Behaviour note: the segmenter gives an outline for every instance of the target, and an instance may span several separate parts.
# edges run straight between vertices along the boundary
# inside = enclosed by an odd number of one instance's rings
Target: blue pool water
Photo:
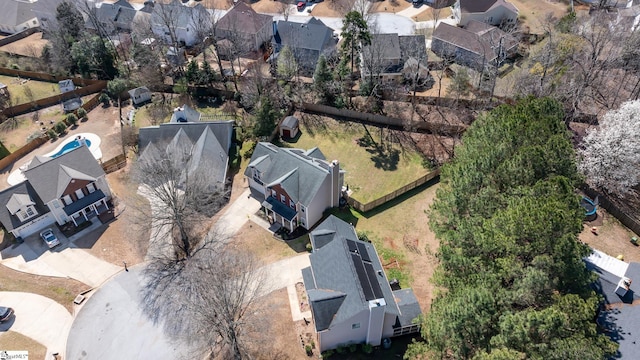
[[[60,151],[50,156],[51,158],[55,158],[60,156],[80,146],[81,146],[79,141],[78,140],[74,140],[64,145]],[[84,139],[84,142],[86,142],[87,147],[91,147],[91,143],[88,139]]]

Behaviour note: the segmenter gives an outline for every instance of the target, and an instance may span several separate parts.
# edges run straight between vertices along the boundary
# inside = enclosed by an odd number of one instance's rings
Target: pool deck
[[[88,140],[91,144],[89,149],[98,162],[102,157],[102,153],[100,148],[101,140],[98,135],[91,133],[80,133],[67,136],[54,150],[42,155],[49,157],[60,152],[65,145],[76,140],[80,136]],[[23,173],[30,163],[30,161],[10,173],[6,181],[12,186],[20,183],[26,180]]]

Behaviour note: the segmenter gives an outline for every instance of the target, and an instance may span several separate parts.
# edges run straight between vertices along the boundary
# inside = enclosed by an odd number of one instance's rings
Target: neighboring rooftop
[[[513,11],[518,12],[518,9],[512,4],[507,1],[503,0],[459,0],[461,12],[466,13],[483,13],[488,11],[493,8],[504,6]]]
[[[271,15],[260,14],[256,12],[248,5],[242,1],[238,1],[235,6],[228,11],[217,23],[217,28],[227,30],[236,30],[244,33],[255,34],[268,23],[272,23],[273,19]]]

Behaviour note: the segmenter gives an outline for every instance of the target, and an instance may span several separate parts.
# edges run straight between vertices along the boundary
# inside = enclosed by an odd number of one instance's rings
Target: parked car
[[[10,319],[14,312],[14,311],[12,308],[8,307],[0,307],[0,322],[4,322]]]
[[[423,1],[421,0],[412,0],[413,6],[417,8],[421,6]]]
[[[297,4],[297,10],[299,11],[303,11],[306,6],[306,2],[302,1],[299,1]]]
[[[41,237],[50,249],[60,244],[60,242],[53,232],[51,228],[47,228],[49,229],[43,230],[40,234]]]

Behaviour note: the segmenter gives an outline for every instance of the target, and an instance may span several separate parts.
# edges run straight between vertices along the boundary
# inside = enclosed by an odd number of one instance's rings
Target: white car
[[[45,242],[49,248],[52,248],[60,244],[60,242],[53,232],[51,228],[47,228],[49,229],[43,230],[40,234],[40,236]]]

